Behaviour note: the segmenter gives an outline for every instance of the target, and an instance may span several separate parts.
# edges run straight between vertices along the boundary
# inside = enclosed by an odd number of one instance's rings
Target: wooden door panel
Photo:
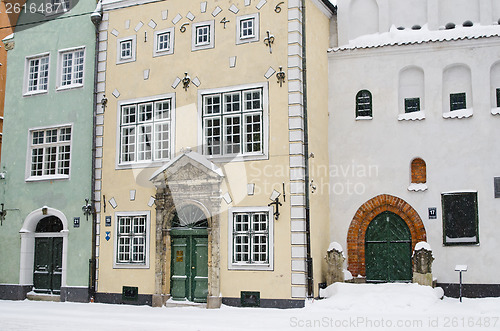
[[[208,237],[192,237],[192,243],[191,247],[193,248],[192,263],[192,276],[192,295],[193,301],[198,302],[206,302],[208,293]]]
[[[188,297],[189,281],[189,270],[190,264],[188,250],[188,238],[182,237],[172,237],[171,262],[171,295],[174,300],[184,300]]]

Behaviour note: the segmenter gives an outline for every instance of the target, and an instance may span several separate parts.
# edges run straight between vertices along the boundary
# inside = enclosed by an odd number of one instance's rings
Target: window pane
[[[249,258],[250,256],[249,252],[250,250],[249,239],[248,235],[237,235],[234,238],[233,262],[249,262]]]
[[[408,113],[420,111],[420,99],[418,98],[407,98],[403,101],[405,101],[405,113]]]
[[[139,107],[138,116],[138,120],[139,122],[143,122],[152,120],[153,114],[153,104],[151,103],[147,103],[145,104],[140,104]]]
[[[132,105],[128,106],[123,106],[122,109],[122,124],[131,124],[136,122],[136,107],[135,105]]]
[[[162,51],[169,50],[170,48],[170,33],[168,32],[166,33],[158,34],[157,38],[157,49],[158,51]]]
[[[199,45],[209,44],[210,42],[210,26],[206,25],[207,26],[200,26],[196,28],[196,44]]]
[[[225,154],[235,154],[240,153],[241,147],[241,120],[240,116],[229,116],[224,118],[225,122],[225,136],[224,134],[225,142]]]
[[[138,127],[138,160],[141,161],[147,160],[151,160],[152,152],[152,125],[142,125]]]
[[[31,166],[31,176],[42,176],[43,174],[42,170],[43,168],[43,148],[34,148],[36,149],[32,149]]]
[[[220,95],[212,95],[208,96],[204,96],[204,114],[207,115],[219,114],[220,113],[221,103],[221,99]]]
[[[209,155],[217,155],[221,154],[221,121],[219,117],[215,118],[206,118],[204,128],[205,126],[205,153]]]
[[[238,112],[241,110],[240,105],[240,95],[239,91],[234,93],[228,93],[224,94],[224,111],[227,112]]]
[[[366,90],[361,90],[356,96],[356,117],[361,116],[372,116],[372,97],[370,92]]]
[[[254,18],[250,18],[250,19],[241,20],[240,23],[240,38],[246,38],[253,37],[254,35]]]
[[[244,103],[245,107],[244,110],[248,111],[249,110],[261,110],[262,108],[262,95],[261,90],[253,90],[249,91],[245,91],[244,94]]]
[[[479,242],[478,237],[478,230],[477,226],[478,222],[477,203],[477,192],[472,192],[468,193],[442,194],[443,210],[443,218],[444,236],[445,244],[474,244]]]
[[[497,88],[496,91],[496,107],[500,107],[500,88]]]
[[[458,110],[462,109],[466,109],[466,93],[453,93],[455,94],[450,94],[450,111]]]
[[[245,152],[260,152],[262,149],[262,128],[261,117],[260,112],[259,114],[245,115]]]
[[[170,119],[170,100],[166,100],[166,101],[155,102],[155,120]]]
[[[49,129],[36,131],[32,131],[30,140],[32,147],[31,146],[30,171],[30,176],[69,175],[70,171],[71,139],[71,127],[64,127],[57,129]],[[33,147],[37,145],[37,149]]]
[[[44,153],[45,151],[44,159],[45,157],[44,168],[44,175],[55,175],[56,173],[57,148],[55,147],[46,147]]]
[[[132,56],[132,40],[125,40],[127,41],[122,41],[120,44],[120,51],[121,59],[125,59],[133,57]]]
[[[122,129],[121,146],[121,161],[126,162],[135,161],[135,127],[126,127]]]
[[[170,155],[170,125],[169,121],[164,123],[160,123],[155,125],[155,159],[168,159]]]
[[[70,147],[69,145],[65,145],[63,146],[59,146],[58,165],[58,174],[60,174],[69,175],[70,165]]]

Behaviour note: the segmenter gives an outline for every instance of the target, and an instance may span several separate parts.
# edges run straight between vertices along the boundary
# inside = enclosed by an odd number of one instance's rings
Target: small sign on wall
[[[437,219],[437,208],[435,207],[429,207],[428,210],[428,218],[431,219]]]
[[[74,227],[75,228],[79,228],[80,226],[80,217],[74,217],[73,223]]]
[[[106,227],[110,227],[111,225],[111,216],[105,216],[105,225]]]

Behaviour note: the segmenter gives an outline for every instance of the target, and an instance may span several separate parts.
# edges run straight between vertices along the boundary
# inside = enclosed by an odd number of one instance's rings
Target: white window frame
[[[241,44],[248,43],[257,42],[259,41],[260,33],[260,24],[259,13],[254,13],[256,14],[252,14],[240,16],[239,15],[236,19],[236,45]],[[242,32],[241,27],[242,21],[250,20],[251,19],[252,19],[254,23],[254,27],[253,28],[254,32],[253,36],[245,36],[245,37],[241,35]]]
[[[216,160],[216,162],[243,161],[268,159],[269,122],[268,113],[268,105],[269,101],[268,90],[268,82],[263,83],[249,84],[220,88],[201,90],[198,91],[198,152],[207,158]],[[242,146],[239,154],[206,155],[205,151],[205,136],[203,118],[203,104],[205,96],[212,94],[236,92],[239,91],[251,90],[254,89],[262,89],[262,149],[260,152],[242,153],[244,139],[242,139]],[[224,122],[221,125],[221,131],[225,126]],[[223,100],[221,100],[221,107],[223,107]],[[245,133],[243,129],[242,136]],[[242,122],[242,129],[244,125]]]
[[[24,85],[23,90],[24,91],[23,95],[26,96],[48,93],[50,85],[50,52],[43,53],[29,56],[28,55],[25,59]],[[29,92],[30,76],[30,62],[37,59],[41,59],[43,58],[47,58],[47,89],[41,89],[37,88],[36,90],[30,91]],[[38,86],[40,86],[39,82],[40,78],[37,79]]]
[[[264,206],[260,207],[233,207],[229,209],[228,214],[228,270],[251,270],[270,271],[274,270],[274,221],[273,208],[268,206]],[[233,263],[233,244],[234,214],[239,213],[255,213],[260,212],[267,213],[268,217],[268,254],[269,259],[267,264],[259,263]]]
[[[114,238],[113,261],[113,268],[118,269],[149,269],[150,261],[150,244],[151,222],[151,211],[129,211],[127,212],[115,212],[114,217]],[[119,240],[118,232],[119,232],[118,225],[119,227],[118,217],[133,217],[135,216],[146,216],[145,253],[145,261],[143,264],[137,263],[129,263],[119,262],[117,257]]]
[[[165,94],[128,100],[124,100],[118,103],[117,108],[117,118],[116,141],[116,169],[142,168],[157,167],[172,159],[175,148],[175,110],[176,108],[175,93],[169,93]],[[151,102],[159,101],[166,99],[170,99],[170,147],[169,145],[170,155],[168,159],[155,160],[131,161],[121,162],[121,112],[122,106]],[[137,149],[138,144],[136,140],[135,144]],[[154,138],[152,141],[154,145]]]
[[[79,47],[59,50],[58,53],[57,81],[55,90],[63,90],[82,87],[84,86],[85,78],[85,64],[86,50],[84,45]],[[63,58],[65,54],[72,53],[74,54],[79,51],[83,51],[82,77],[82,83],[74,83],[74,69],[75,65],[73,62],[71,69],[72,70],[71,75],[71,83],[67,85],[62,86],[63,80],[63,62],[64,64]],[[73,59],[74,62],[74,56]]]
[[[154,34],[154,42],[153,57],[156,57],[165,55],[169,55],[174,53],[175,37],[175,32],[174,34],[175,29],[173,27],[159,31],[155,31]],[[158,48],[159,44],[158,40],[161,35],[163,35],[164,34],[169,34],[169,38],[170,38],[169,44],[170,44],[168,49],[160,50]]]
[[[26,183],[27,182],[50,180],[59,180],[70,179],[71,175],[72,160],[74,132],[73,124],[71,123],[52,126],[30,128],[28,132],[26,160],[25,179]],[[52,175],[48,175],[34,176],[31,175],[32,157],[32,132],[36,131],[49,130],[58,130],[64,128],[71,128],[71,135],[69,143],[70,151],[70,156],[69,160],[70,164],[68,174],[57,174],[58,164],[59,160],[56,158],[56,174]],[[53,143],[44,143],[40,145],[40,148],[45,148],[49,146],[54,146],[69,145],[65,142],[63,143],[59,142]],[[59,139],[59,130],[58,132],[58,141]],[[45,156],[45,151],[43,155]]]
[[[132,62],[136,61],[136,43],[137,37],[138,36],[134,35],[132,36],[124,37],[117,40],[116,53],[117,57],[116,64],[119,64]],[[127,42],[125,41],[130,41],[131,43],[131,56],[129,57],[122,58],[121,53],[121,46],[122,42]]]
[[[207,21],[195,23],[192,24],[192,51],[198,51],[198,50],[214,48],[215,46],[215,22],[216,21],[212,20],[211,21]],[[209,40],[207,43],[203,43],[199,44],[197,41],[197,34],[198,28],[200,28],[204,26],[208,26],[209,28]]]

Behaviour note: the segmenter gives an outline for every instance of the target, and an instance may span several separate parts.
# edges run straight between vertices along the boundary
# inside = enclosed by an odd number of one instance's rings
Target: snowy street
[[[307,302],[305,308],[288,310],[253,308],[237,308],[225,306],[217,310],[210,310],[194,307],[172,308],[154,308],[146,306],[113,305],[93,303],[84,304],[25,301],[0,301],[0,330],[149,330],[153,329],[170,330],[307,330],[315,329],[360,330],[500,330],[500,298],[471,299],[465,298],[461,304],[458,299],[446,298],[442,300],[438,298],[442,292],[414,284],[344,284],[336,283],[326,290],[327,299]]]

